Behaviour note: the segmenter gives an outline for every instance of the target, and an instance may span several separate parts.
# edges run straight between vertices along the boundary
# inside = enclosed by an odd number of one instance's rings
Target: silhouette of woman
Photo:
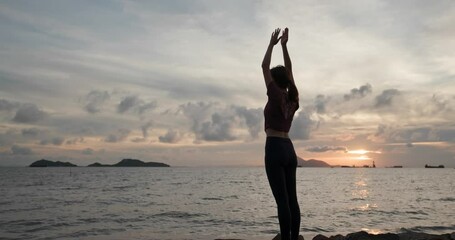
[[[291,126],[294,114],[299,107],[298,91],[294,82],[291,63],[287,48],[289,30],[286,27],[281,37],[278,37],[281,30],[278,28],[273,32],[265,55],[262,64],[263,74],[267,89],[268,101],[264,109],[266,139],[265,148],[265,167],[268,180],[277,205],[281,239],[284,240],[291,240],[304,239],[299,234],[300,222],[301,216],[296,191],[296,179],[297,157],[292,143],[288,135],[289,130]],[[280,40],[283,52],[284,66],[276,66],[270,70],[270,64],[273,48]]]

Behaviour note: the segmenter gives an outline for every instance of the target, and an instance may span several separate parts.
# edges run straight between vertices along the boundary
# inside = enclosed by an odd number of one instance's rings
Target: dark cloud
[[[11,151],[13,155],[29,155],[33,153],[32,149],[27,147],[22,147],[17,145],[13,145],[11,148]]]
[[[77,138],[73,138],[66,140],[66,142],[65,143],[69,145],[80,143],[86,142],[85,141],[83,137],[75,137]]]
[[[339,151],[346,152],[348,151],[347,147],[341,146],[312,146],[314,147],[310,147],[306,148],[307,151],[314,152],[318,152]]]
[[[118,129],[116,133],[109,134],[104,140],[106,142],[114,143],[116,142],[125,141],[128,136],[130,132],[130,130],[129,129],[125,129],[121,128],[123,129]]]
[[[152,101],[152,102],[142,104],[138,106],[138,113],[141,114],[142,114],[150,110],[152,110],[156,108],[157,107],[157,103],[156,101]]]
[[[320,94],[318,95],[317,95],[314,102],[314,106],[317,113],[326,113],[326,106],[327,104],[330,100],[330,98]]]
[[[210,121],[206,121],[201,123],[197,125],[197,127],[193,129],[197,135],[198,138],[207,141],[232,141],[238,138],[234,135],[233,128],[235,127],[235,123],[234,116],[227,116],[220,113],[213,113]]]
[[[21,130],[22,135],[26,137],[35,137],[42,132],[40,129],[36,128],[26,128]]]
[[[12,102],[4,99],[0,99],[0,111],[11,111],[20,107],[20,103],[16,102]]]
[[[181,140],[182,136],[178,131],[170,129],[169,128],[165,135],[161,136],[159,136],[159,141],[165,143],[176,143]]]
[[[245,107],[232,105],[224,106],[218,103],[208,102],[210,103],[200,102],[194,103],[190,102],[180,106],[178,112],[182,112],[185,116],[191,120],[192,124],[191,130],[195,133],[196,141],[202,140],[205,141],[232,141],[240,138],[242,136],[234,129],[247,129],[251,138],[257,138],[263,126],[262,115],[262,109],[249,109]]]
[[[139,100],[137,96],[127,96],[120,102],[117,108],[117,112],[119,113],[123,113],[127,111],[136,105],[139,104]]]
[[[41,110],[34,104],[26,103],[28,104],[22,104],[17,111],[13,119],[14,122],[21,123],[33,123],[41,120],[45,118],[48,114],[45,112]]]
[[[292,126],[290,132],[290,136],[295,139],[306,140],[310,139],[311,132],[317,128],[318,126],[318,122],[317,122],[311,118],[310,114],[304,111],[300,111],[297,117],[294,118]]]
[[[135,96],[127,96],[121,101],[117,107],[117,112],[120,113],[124,113],[130,110],[134,109],[136,113],[142,114],[147,111],[155,109],[157,105],[156,101],[146,102],[140,99],[139,97]]]
[[[384,90],[380,95],[376,96],[375,100],[375,104],[374,106],[378,108],[383,107],[389,106],[392,104],[393,100],[395,97],[400,95],[401,93],[399,90],[395,89],[386,89],[388,90]]]
[[[92,113],[97,113],[101,111],[102,106],[110,97],[109,93],[106,91],[91,90],[93,91],[89,92],[85,98],[85,104],[84,108],[87,112]]]
[[[344,95],[344,100],[348,101],[352,99],[362,98],[371,93],[372,93],[372,86],[368,83],[366,84],[359,87],[360,88],[355,88],[351,89],[350,93]]]
[[[237,114],[244,119],[247,126],[250,134],[253,139],[256,139],[258,136],[263,127],[263,108],[249,109],[245,107],[237,106],[239,107],[235,107],[236,109]]]
[[[52,138],[44,139],[40,141],[41,146],[42,145],[46,145],[51,144],[59,146],[63,144],[65,141],[66,140],[62,137],[54,137]]]

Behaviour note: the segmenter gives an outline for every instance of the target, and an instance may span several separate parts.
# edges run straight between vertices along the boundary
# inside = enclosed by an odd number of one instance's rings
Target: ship
[[[426,163],[425,168],[445,168],[445,166],[444,165],[432,166],[427,164]]]

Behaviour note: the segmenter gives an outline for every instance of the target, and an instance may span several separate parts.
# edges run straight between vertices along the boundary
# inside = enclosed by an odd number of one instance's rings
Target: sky
[[[288,48],[292,59],[294,76],[300,95],[300,109],[296,113],[290,133],[297,155],[304,159],[319,159],[333,165],[371,165],[373,160],[378,167],[398,165],[422,168],[425,164],[455,166],[455,1],[397,1],[359,0],[337,1],[293,1],[197,0],[127,1],[3,0],[0,5],[0,166],[26,166],[39,159],[67,161],[83,166],[96,162],[115,163],[124,158],[134,158],[146,161],[164,162],[173,166],[263,166],[265,138],[263,112],[267,99],[265,86],[260,66],[272,32],[276,28],[289,28]],[[276,45],[272,58],[272,66],[283,64],[281,47]]]

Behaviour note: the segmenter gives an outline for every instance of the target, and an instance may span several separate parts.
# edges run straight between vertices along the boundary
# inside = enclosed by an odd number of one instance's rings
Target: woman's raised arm
[[[270,71],[270,65],[272,53],[274,45],[276,45],[280,39],[278,36],[281,30],[278,28],[272,33],[271,38],[268,47],[263,60],[262,63],[262,67],[264,78],[266,85],[266,86],[271,82],[273,81]]]

